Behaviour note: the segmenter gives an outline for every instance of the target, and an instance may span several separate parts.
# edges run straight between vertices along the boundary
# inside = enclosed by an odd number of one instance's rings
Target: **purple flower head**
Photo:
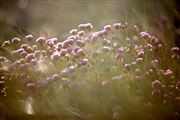
[[[131,64],[125,64],[124,67],[125,70],[130,70],[131,66]]]
[[[79,37],[81,37],[85,35],[85,32],[83,31],[79,31],[78,34]]]
[[[83,49],[79,49],[77,52],[77,55],[82,57],[85,56],[84,50]]]
[[[110,31],[112,26],[110,25],[106,25],[105,27],[104,25],[104,30],[109,31]]]
[[[61,49],[60,54],[59,52],[60,56],[65,56],[67,52],[67,49]]]
[[[29,34],[31,35],[27,35],[26,38],[28,41],[32,41],[33,37],[33,35]]]
[[[145,39],[149,39],[150,37],[149,33],[145,32],[141,32],[140,35],[141,37]]]
[[[12,40],[12,43],[19,43],[20,42],[20,38],[16,37],[15,36]]]
[[[25,57],[27,61],[28,60],[32,60],[34,57],[34,55],[35,54],[31,53],[29,54]]]
[[[51,57],[53,61],[54,60],[58,60],[60,56],[59,55],[57,52],[55,53],[53,53]]]
[[[34,52],[34,58],[39,57],[40,57],[41,53],[41,52],[42,51],[38,50]]]
[[[68,48],[67,49],[67,53],[71,53],[73,50],[74,49],[70,47]]]
[[[75,47],[74,50],[75,54],[79,49],[82,49],[79,47]]]
[[[44,37],[40,37],[36,39],[36,43],[44,43],[45,42],[45,38]]]

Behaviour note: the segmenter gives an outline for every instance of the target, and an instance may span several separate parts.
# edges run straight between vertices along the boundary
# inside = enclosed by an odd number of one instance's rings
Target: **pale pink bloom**
[[[4,47],[9,46],[10,45],[10,41],[8,40],[6,41],[4,41],[2,45]]]
[[[29,42],[30,41],[33,39],[33,35],[27,35],[26,38]]]
[[[137,58],[136,61],[136,63],[141,63],[143,60],[143,58]]]
[[[53,53],[51,57],[53,60],[58,60],[60,56],[58,53]]]
[[[12,43],[19,43],[20,42],[20,38],[16,37],[15,36],[12,40]]]
[[[79,31],[78,34],[79,37],[81,37],[85,35],[85,32],[83,31]]]
[[[109,31],[111,30],[111,25],[106,25],[105,27],[104,25],[104,30]]]
[[[131,64],[125,64],[124,67],[125,70],[130,70],[131,66]]]
[[[79,49],[77,52],[77,55],[82,57],[85,56],[84,50],[83,49]]]
[[[29,54],[25,57],[27,60],[32,60],[34,58],[34,54],[33,53],[31,53]]]
[[[36,39],[36,43],[44,43],[45,42],[45,38],[44,37],[40,37]]]

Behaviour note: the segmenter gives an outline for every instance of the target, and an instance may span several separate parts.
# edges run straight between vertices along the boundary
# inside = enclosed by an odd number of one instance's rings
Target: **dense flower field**
[[[2,48],[7,51],[6,55],[0,57],[0,89],[1,101],[0,108],[1,110],[0,115],[4,117],[11,116],[37,115],[44,116],[51,116],[61,118],[69,118],[87,120],[128,120],[132,119],[143,120],[158,120],[173,119],[175,120],[180,118],[180,70],[179,72],[180,49],[167,41],[162,39],[143,29],[141,26],[125,23],[115,23],[111,25],[105,25],[100,31],[96,31],[91,23],[80,24],[77,29],[72,29],[64,41],[62,38],[49,38],[44,36],[28,35],[24,37],[15,37],[10,40],[4,41]]]

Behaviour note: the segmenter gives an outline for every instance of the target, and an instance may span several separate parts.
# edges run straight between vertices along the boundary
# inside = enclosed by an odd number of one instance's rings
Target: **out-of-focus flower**
[[[33,37],[33,35],[29,34],[31,35],[27,35],[26,38],[28,41],[32,41]]]
[[[104,30],[109,31],[111,30],[111,25],[106,25],[105,27],[104,25]]]
[[[6,41],[4,41],[2,45],[4,47],[9,46],[10,45],[10,41],[8,40]]]
[[[161,85],[162,86],[160,81],[158,80],[154,80],[156,81],[152,82],[152,88],[157,90],[161,89]]]
[[[113,28],[117,29],[116,30],[120,29],[121,25],[121,23],[114,23],[113,26]]]
[[[44,37],[40,37],[36,39],[36,43],[44,43],[45,42],[45,38]]]
[[[111,48],[107,46],[103,46],[102,51],[105,52],[105,53],[110,51],[111,49]]]
[[[12,39],[12,43],[19,43],[21,41],[20,38],[16,37],[15,37]]]

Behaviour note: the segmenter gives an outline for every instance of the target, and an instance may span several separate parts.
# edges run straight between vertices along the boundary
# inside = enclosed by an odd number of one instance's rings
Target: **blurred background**
[[[84,23],[90,22],[94,25],[96,29],[100,29],[103,25],[108,24],[115,22],[127,22],[135,24],[139,24],[148,28],[154,27],[158,29],[169,29],[170,24],[174,24],[178,29],[179,23],[179,4],[178,0],[0,0],[0,27],[1,25],[0,34],[0,43],[15,36],[21,36],[29,33],[39,35],[37,36],[44,35],[51,37],[59,37],[66,36],[70,30],[76,28],[79,24]],[[148,24],[151,23],[151,26]]]

